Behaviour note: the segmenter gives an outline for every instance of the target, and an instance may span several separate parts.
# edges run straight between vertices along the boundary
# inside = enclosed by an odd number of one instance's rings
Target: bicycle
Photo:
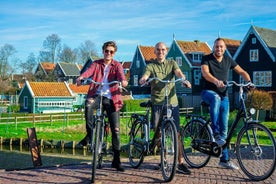
[[[178,141],[177,132],[172,115],[172,111],[171,106],[168,101],[168,83],[175,83],[183,79],[172,80],[174,81],[162,80],[158,78],[151,78],[146,82],[149,83],[154,80],[157,80],[165,84],[165,102],[162,108],[162,116],[160,116],[157,127],[151,140],[150,136],[150,110],[152,105],[150,101],[146,102],[143,102],[139,105],[142,107],[146,107],[146,114],[132,114],[130,122],[131,122],[131,129],[129,135],[130,135],[129,148],[128,152],[130,165],[134,168],[138,168],[143,162],[145,156],[152,154],[154,154],[155,148],[160,145],[161,167],[163,179],[167,182],[171,181],[175,175],[177,163],[178,153]],[[161,135],[161,140],[159,139]]]
[[[230,145],[230,142],[239,124],[240,120],[243,125],[238,131],[235,146],[235,150],[238,162],[241,169],[250,179],[257,181],[265,180],[267,178],[272,175],[275,169],[276,161],[276,152],[275,139],[270,130],[258,121],[252,119],[255,110],[254,108],[248,109],[246,108],[244,89],[254,85],[251,83],[243,84],[239,84],[234,81],[227,81],[225,86],[229,87],[234,85],[239,87],[239,96],[240,104],[234,121],[230,129],[229,129],[225,144],[221,148],[215,141],[211,127],[211,121],[201,116],[191,116],[190,120],[181,131],[181,139],[183,147],[183,154],[184,158],[189,165],[194,168],[200,168],[205,166],[209,161],[211,156],[220,157],[222,150]]]
[[[122,88],[121,82],[117,81],[108,82],[108,83],[101,82],[97,82],[91,79],[83,79],[81,83],[83,85],[93,83],[97,85],[99,85],[99,90],[100,92],[98,98],[94,98],[97,104],[96,110],[96,114],[94,115],[91,132],[91,142],[90,146],[92,155],[92,172],[91,183],[94,183],[95,179],[96,171],[97,167],[98,169],[102,168],[103,157],[108,154],[109,154],[107,150],[107,138],[109,130],[109,128],[108,124],[105,120],[106,116],[103,112],[102,99],[103,101],[103,94],[102,90],[104,85],[106,85],[119,84],[119,88],[125,90],[126,90],[123,86]],[[104,141],[104,137],[106,138]]]

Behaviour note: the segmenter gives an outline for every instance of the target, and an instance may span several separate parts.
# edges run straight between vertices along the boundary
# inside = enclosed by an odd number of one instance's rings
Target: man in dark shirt
[[[213,53],[207,55],[202,58],[201,66],[201,70],[204,81],[204,85],[203,90],[201,96],[203,101],[210,105],[210,113],[212,124],[212,128],[213,132],[216,142],[219,146],[223,146],[226,142],[225,140],[227,136],[228,127],[229,107],[229,100],[224,82],[228,80],[230,69],[234,70],[237,73],[242,76],[245,81],[250,82],[250,77],[248,73],[244,70],[232,59],[224,54],[226,49],[225,41],[221,38],[217,38],[214,43]],[[222,153],[219,164],[220,166],[232,169],[238,169],[238,167],[232,163],[229,159],[229,154],[227,148],[225,148]]]

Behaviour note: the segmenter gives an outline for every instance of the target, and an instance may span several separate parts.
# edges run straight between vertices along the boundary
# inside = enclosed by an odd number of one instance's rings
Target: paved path
[[[14,184],[18,183],[22,184],[41,183],[45,183],[50,184],[54,183],[67,184],[86,184],[90,183],[91,175],[91,166],[88,162],[83,164],[73,165],[68,165],[56,167],[43,167],[34,169],[6,171],[4,170],[0,171],[0,183],[6,184],[7,183]],[[163,183],[161,172],[160,170],[153,170],[159,161],[158,157],[150,156],[145,158],[144,162],[139,169],[134,169],[130,167],[126,158],[121,159],[126,169],[126,172],[118,172],[114,169],[110,168],[110,163],[108,160],[104,165],[104,169],[97,169],[96,183],[101,184],[128,183],[126,184],[137,183]],[[241,170],[229,170],[221,168],[217,166],[218,160],[217,158],[212,158],[208,165],[200,169],[192,169],[192,175],[184,175],[180,173],[176,173],[175,177],[171,183],[176,183],[199,184],[203,183],[208,184],[214,183],[215,184],[222,184],[227,183],[236,184],[263,183],[276,184],[276,172],[271,177],[264,181],[258,182],[252,182],[243,174]],[[235,158],[233,161],[236,162]]]

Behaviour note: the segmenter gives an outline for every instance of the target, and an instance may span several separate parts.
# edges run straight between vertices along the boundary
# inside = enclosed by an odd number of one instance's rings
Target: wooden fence
[[[83,113],[69,114],[71,113],[51,114],[38,114],[19,116],[4,117],[0,117],[0,124],[4,124],[8,123],[11,124],[15,124],[16,126],[20,123],[32,123],[35,125],[36,123],[49,122],[51,123],[65,121],[63,122],[76,121],[85,121],[84,113],[82,112]],[[138,111],[134,112],[121,112],[120,115],[123,118],[130,118],[131,114],[136,113],[143,114],[146,112],[144,111]],[[192,107],[190,108],[180,108],[180,114],[185,114],[194,112]]]

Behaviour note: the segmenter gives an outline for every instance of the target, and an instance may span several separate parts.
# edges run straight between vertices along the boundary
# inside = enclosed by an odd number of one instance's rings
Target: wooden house
[[[268,91],[276,91],[276,80],[272,80],[276,78],[276,30],[272,30],[270,29],[253,26],[251,26],[245,36],[240,46],[234,56],[234,58],[239,65],[248,72],[251,77],[253,83],[263,90]],[[234,74],[233,76],[235,80],[239,81],[243,80],[240,77]]]
[[[47,80],[47,79],[51,74],[55,67],[55,64],[50,62],[40,62],[37,67],[34,73],[34,75],[36,79],[36,81],[43,81]]]
[[[138,45],[134,54],[134,56],[132,62],[130,66],[130,70],[129,85],[130,89],[132,92],[132,94],[138,94],[149,93],[149,88],[144,88],[144,89],[140,87],[138,82],[141,77],[142,77],[144,70],[145,66],[152,61],[156,59],[156,57],[154,53],[154,46],[144,46]]]
[[[78,108],[84,105],[88,90],[89,90],[89,85],[84,85],[78,86],[75,84],[69,84],[69,87],[73,93],[75,97],[74,102],[73,100],[73,105],[78,107]]]
[[[66,81],[66,82],[71,84],[75,83],[78,76],[80,75],[81,67],[80,65],[72,63],[60,62],[58,62],[55,67],[53,71],[53,76],[54,74],[55,81],[61,82]]]
[[[37,113],[45,113],[68,112],[73,112],[73,102],[75,99],[74,95],[66,82],[32,82],[26,81],[19,95],[19,103],[21,112]]]

